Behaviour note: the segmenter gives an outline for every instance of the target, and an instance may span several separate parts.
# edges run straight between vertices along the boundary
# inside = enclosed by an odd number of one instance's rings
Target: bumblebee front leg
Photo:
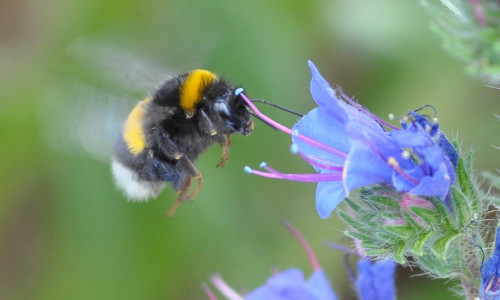
[[[232,145],[231,135],[229,133],[220,144],[221,144],[222,148],[222,153],[220,162],[217,165],[217,167],[223,167],[229,158],[229,149]]]
[[[179,162],[179,168],[185,171],[187,176],[185,178],[180,184],[180,186],[176,186],[175,189],[177,192],[177,198],[175,202],[172,206],[167,212],[167,216],[173,217],[177,209],[182,202],[188,201],[193,199],[201,189],[203,181],[201,174],[194,164],[187,157],[183,157]],[[197,181],[197,185],[193,191],[189,193],[193,179]]]

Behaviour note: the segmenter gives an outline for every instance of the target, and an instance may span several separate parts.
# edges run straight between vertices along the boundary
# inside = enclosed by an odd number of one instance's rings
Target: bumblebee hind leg
[[[180,167],[188,173],[185,177],[174,184],[174,188],[178,195],[176,200],[172,206],[167,212],[168,217],[173,217],[177,209],[180,205],[183,202],[192,200],[197,194],[201,190],[203,181],[202,179],[202,175],[192,162],[187,157],[183,157],[179,163],[181,163]],[[193,179],[197,181],[197,184],[193,191],[190,193],[191,188]]]

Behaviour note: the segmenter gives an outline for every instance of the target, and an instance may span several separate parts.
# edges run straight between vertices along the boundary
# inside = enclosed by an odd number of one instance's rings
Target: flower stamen
[[[307,241],[297,229],[291,225],[288,221],[284,220],[282,221],[284,225],[292,234],[299,242],[303,248],[306,252],[309,259],[311,263],[311,265],[314,271],[320,270],[322,268],[321,267],[315,254],[311,247]]]
[[[211,281],[214,286],[227,298],[231,300],[243,300],[244,298],[230,287],[219,275],[215,275],[211,277]]]
[[[202,287],[205,293],[209,300],[218,300],[216,296],[210,288],[204,283],[203,282]]]
[[[261,120],[265,122],[271,126],[288,134],[295,136],[305,142],[319,149],[324,150],[328,152],[336,155],[343,158],[347,157],[347,154],[343,152],[329,146],[318,141],[303,135],[296,132],[295,133],[289,128],[277,122],[260,112],[260,111],[251,101],[244,93],[238,93],[242,98],[253,111]]]
[[[297,145],[293,143],[290,148],[291,153],[294,154],[298,154],[301,158],[307,162],[312,165],[326,170],[333,171],[337,171],[342,172],[343,170],[343,166],[338,165],[331,162],[327,160],[311,154],[306,154],[300,151]]]
[[[420,183],[421,182],[417,179],[409,175],[401,168],[399,164],[395,158],[391,156],[391,157],[388,158],[387,162],[390,167],[401,176],[410,182],[416,185],[419,185]]]
[[[303,174],[288,174],[282,173],[272,168],[268,167],[266,163],[261,163],[260,167],[265,169],[269,172],[258,171],[247,166],[244,167],[244,171],[249,174],[254,174],[263,177],[279,179],[284,179],[292,181],[305,182],[315,182],[338,181],[342,181],[342,175],[334,173],[325,173]]]

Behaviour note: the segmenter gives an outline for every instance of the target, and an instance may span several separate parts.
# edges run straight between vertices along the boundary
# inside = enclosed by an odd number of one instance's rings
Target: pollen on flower
[[[421,182],[419,180],[407,174],[400,166],[397,160],[392,156],[390,156],[387,161],[388,165],[397,173],[404,178],[410,182],[416,185],[417,185]]]
[[[401,154],[401,157],[404,159],[408,159],[412,156],[411,155],[410,151],[406,150],[403,150]]]
[[[399,164],[395,158],[391,156],[392,157],[389,157],[387,161],[389,165],[393,167],[394,168],[400,168]]]

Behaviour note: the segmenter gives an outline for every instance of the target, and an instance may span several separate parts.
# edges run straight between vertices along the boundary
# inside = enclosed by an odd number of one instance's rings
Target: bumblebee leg
[[[231,135],[228,134],[224,140],[224,141],[220,143],[222,147],[222,153],[220,162],[217,165],[217,167],[223,167],[229,158],[229,149],[232,144]]]
[[[150,142],[158,146],[159,150],[167,157],[172,158],[178,160],[183,157],[183,153],[179,150],[177,145],[175,141],[159,126],[155,126],[152,130],[151,138],[154,139]]]
[[[182,202],[192,200],[201,189],[202,187],[202,175],[193,163],[187,157],[183,157],[181,161],[178,162],[182,164],[181,168],[186,170],[187,176],[181,183],[180,187],[176,187],[177,195],[178,195],[176,200],[172,206],[167,212],[167,215],[171,217],[175,214],[175,212]],[[190,193],[192,179],[194,179],[197,181],[197,185],[194,190]]]
[[[213,136],[217,134],[217,129],[216,131],[215,127],[212,122],[209,118],[207,114],[205,113],[203,109],[201,109],[200,112],[201,119],[200,117],[201,128],[205,128],[210,135],[211,136]]]
[[[185,181],[181,190],[177,191],[177,198],[173,205],[171,206],[167,212],[167,216],[172,217],[174,216],[176,211],[182,202],[186,201],[188,199],[187,196],[189,190],[191,185],[191,177],[187,177]]]

